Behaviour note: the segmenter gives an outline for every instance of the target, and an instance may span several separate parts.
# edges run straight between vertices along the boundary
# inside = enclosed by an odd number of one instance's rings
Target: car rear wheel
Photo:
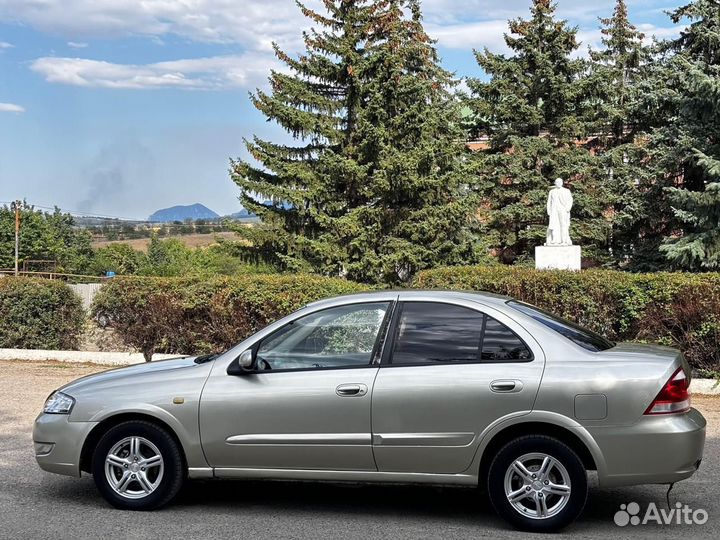
[[[560,530],[574,521],[584,508],[587,496],[587,475],[581,459],[569,446],[554,438],[540,435],[520,437],[507,443],[499,452],[490,466],[488,477],[488,491],[491,502],[500,516],[518,529],[535,532],[548,532]]]
[[[178,445],[174,439],[165,429],[146,421],[128,421],[115,426],[102,436],[93,454],[92,471],[96,485],[103,496],[109,503],[118,508],[132,510],[152,510],[167,504],[180,490],[185,476],[183,459]]]

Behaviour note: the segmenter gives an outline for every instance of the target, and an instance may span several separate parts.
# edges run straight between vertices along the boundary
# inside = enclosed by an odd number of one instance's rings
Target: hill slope
[[[148,221],[155,222],[167,222],[204,219],[217,219],[219,215],[205,206],[199,203],[185,206],[180,205],[158,210],[148,217]]]

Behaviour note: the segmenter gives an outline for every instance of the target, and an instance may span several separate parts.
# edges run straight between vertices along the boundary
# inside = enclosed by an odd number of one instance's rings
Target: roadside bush
[[[241,257],[241,242],[219,238],[217,243],[209,246],[193,248],[188,247],[178,238],[161,239],[157,236],[152,236],[147,252],[134,249],[131,245],[123,242],[113,243],[95,250],[93,262],[87,269],[90,274],[102,275],[111,270],[119,275],[136,275],[164,277],[239,275],[276,272],[268,265],[247,263]]]
[[[84,311],[79,297],[63,282],[27,278],[1,277],[0,282],[0,348],[47,349],[76,350],[78,347],[84,319]]]
[[[226,350],[269,323],[290,313],[308,303],[325,297],[362,291],[364,286],[344,280],[307,275],[257,275],[205,278],[114,278],[105,285],[94,299],[93,314],[103,313],[109,316],[116,331],[124,343],[141,351],[148,361],[155,352],[189,354]]]
[[[413,283],[414,288],[486,291],[510,296],[538,306],[596,331],[613,340],[656,342],[680,348],[694,368],[712,371],[720,369],[720,274],[653,273],[640,274],[598,269],[587,270],[580,272],[554,271],[538,271],[534,269],[494,266],[490,267],[455,267],[430,270],[419,273]]]

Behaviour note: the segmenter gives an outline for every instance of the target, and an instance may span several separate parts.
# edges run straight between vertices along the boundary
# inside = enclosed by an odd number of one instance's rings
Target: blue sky
[[[269,69],[277,65],[269,46],[273,40],[290,52],[301,49],[300,31],[308,25],[291,0],[0,0],[0,202],[22,198],[39,205],[56,205],[66,210],[143,219],[159,207],[200,202],[222,214],[239,210],[238,191],[227,175],[229,157],[244,156],[242,138],[257,135],[274,138],[286,136],[255,111],[248,101],[248,91],[264,85]],[[530,0],[423,0],[427,31],[436,38],[445,67],[464,77],[481,75],[472,55],[473,47],[504,51],[503,35],[508,18],[527,15]],[[598,44],[597,16],[610,16],[615,0],[580,1],[558,0],[558,14],[579,28],[583,49]],[[686,2],[679,0],[628,0],[631,18],[648,36],[669,37],[679,31],[663,12]],[[309,0],[308,6],[317,6],[319,0]]]

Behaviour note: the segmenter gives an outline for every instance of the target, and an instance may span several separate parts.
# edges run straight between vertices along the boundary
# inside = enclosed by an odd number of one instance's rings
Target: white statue
[[[572,245],[569,231],[570,225],[570,213],[573,203],[573,198],[570,190],[564,187],[562,178],[555,179],[555,186],[549,192],[547,203],[547,211],[549,218],[549,224],[547,232],[547,240],[545,245],[550,246],[568,246]]]

